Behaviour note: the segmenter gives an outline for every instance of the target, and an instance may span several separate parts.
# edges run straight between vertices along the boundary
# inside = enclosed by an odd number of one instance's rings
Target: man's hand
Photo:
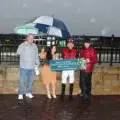
[[[85,60],[89,63],[91,61],[88,59]]]

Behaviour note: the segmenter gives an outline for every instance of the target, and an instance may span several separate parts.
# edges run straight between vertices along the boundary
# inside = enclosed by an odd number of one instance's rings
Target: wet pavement
[[[61,98],[50,100],[47,99],[46,96],[39,95],[35,95],[35,97],[32,101],[27,99],[24,100],[24,102],[18,102],[16,98],[17,98],[17,95],[0,95],[0,120],[120,120],[120,96],[93,96],[92,99],[91,103],[89,103],[83,102],[79,96],[74,96],[74,100],[70,101],[66,95],[64,102],[59,99]]]

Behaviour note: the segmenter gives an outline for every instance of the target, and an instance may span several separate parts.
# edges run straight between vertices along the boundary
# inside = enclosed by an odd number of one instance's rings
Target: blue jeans
[[[24,91],[24,84],[26,79],[27,81],[27,85],[26,92],[27,94],[32,93],[32,89],[33,83],[35,76],[35,70],[33,69],[26,69],[20,68],[20,75],[19,88],[18,94],[23,95]]]

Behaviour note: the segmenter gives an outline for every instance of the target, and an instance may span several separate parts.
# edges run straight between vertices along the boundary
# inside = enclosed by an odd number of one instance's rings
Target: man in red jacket
[[[74,70],[70,70],[66,71],[62,71],[62,83],[61,96],[63,100],[65,93],[65,89],[68,77],[69,79],[70,86],[69,91],[69,98],[72,99],[73,88],[74,78]],[[62,53],[63,57],[63,59],[75,59],[76,57],[77,52],[75,48],[74,50],[74,41],[71,37],[68,41],[67,46],[68,47],[64,49]]]
[[[86,37],[84,41],[84,47],[85,48],[81,49],[80,54],[80,58],[82,58],[86,59],[87,63],[87,68],[83,70],[80,71],[80,81],[81,97],[85,100],[90,100],[91,94],[91,84],[92,84],[91,82],[92,74],[94,66],[97,62],[97,54],[95,50],[91,45],[91,43],[90,39]]]

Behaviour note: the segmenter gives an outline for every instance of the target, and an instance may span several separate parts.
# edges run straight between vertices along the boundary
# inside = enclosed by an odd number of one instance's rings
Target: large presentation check
[[[50,67],[52,71],[57,71],[72,70],[77,70],[86,69],[86,60],[82,58],[80,59],[73,59],[59,60],[51,60],[50,63]]]

